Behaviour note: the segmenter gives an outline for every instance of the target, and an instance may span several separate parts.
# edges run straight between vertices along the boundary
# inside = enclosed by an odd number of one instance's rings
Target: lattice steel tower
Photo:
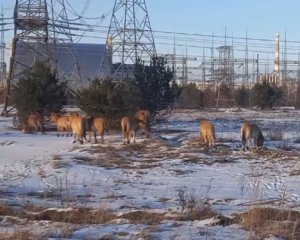
[[[115,0],[113,11],[106,42],[107,48],[106,60],[108,58],[112,58],[113,66],[111,70],[112,75],[123,78],[132,75],[133,64],[135,64],[138,59],[147,60],[156,55],[155,45],[145,0]]]
[[[233,87],[234,81],[234,66],[233,51],[233,47],[231,46],[225,45],[217,48],[219,55],[218,65],[217,74],[218,84],[222,82],[226,83],[229,87]]]
[[[12,42],[12,47],[7,83],[7,92],[3,112],[2,114],[7,114],[7,108],[10,94],[11,82],[26,70],[30,69],[35,61],[41,61],[47,64],[52,70],[52,71],[57,73],[57,59],[59,52],[59,48],[64,47],[72,48],[72,39],[66,10],[64,0],[47,0],[34,0],[16,0],[14,11],[14,36]],[[80,78],[79,66],[75,64],[74,69],[76,69]]]

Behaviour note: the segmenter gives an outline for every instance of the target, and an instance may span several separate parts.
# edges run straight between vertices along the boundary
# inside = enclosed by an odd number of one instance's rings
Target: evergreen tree
[[[138,108],[148,109],[152,115],[160,114],[162,116],[167,113],[172,107],[175,100],[178,95],[178,87],[176,83],[173,79],[173,72],[170,68],[166,66],[166,60],[162,57],[153,57],[150,62],[150,66],[146,65],[140,59],[135,65],[135,77],[132,81],[132,85],[138,89]]]
[[[19,115],[22,118],[27,115],[31,112],[38,112],[43,115],[48,113],[52,111],[59,111],[66,102],[66,96],[67,82],[59,82],[58,78],[52,73],[51,73],[50,69],[41,62],[35,62],[31,70],[26,71],[23,76],[19,78],[14,87],[12,98]]]

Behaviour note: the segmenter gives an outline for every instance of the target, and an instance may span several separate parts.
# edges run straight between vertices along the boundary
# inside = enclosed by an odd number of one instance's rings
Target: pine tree
[[[52,111],[59,111],[66,102],[66,98],[67,82],[59,82],[58,78],[52,73],[51,73],[50,69],[41,62],[35,62],[31,70],[26,71],[23,76],[21,76],[15,85],[12,97],[13,101],[18,112],[19,117],[23,118],[31,112],[37,112],[44,115]]]

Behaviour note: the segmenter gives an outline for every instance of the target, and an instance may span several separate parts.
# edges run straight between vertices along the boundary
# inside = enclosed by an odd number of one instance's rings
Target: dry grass
[[[129,220],[130,223],[135,224],[147,224],[149,225],[158,224],[163,220],[165,219],[165,214],[163,213],[157,213],[145,211],[133,211],[121,215],[120,218],[124,218],[128,220]]]
[[[33,235],[28,231],[19,231],[11,234],[5,233],[0,233],[0,239],[3,240],[40,240],[44,239],[42,237],[38,237],[34,235]]]
[[[280,209],[270,208],[254,208],[246,212],[238,215],[239,222],[245,229],[255,231],[259,236],[266,237],[271,235],[279,237],[290,240],[300,239],[300,213],[296,211]]]
[[[8,215],[9,216],[17,216],[18,212],[12,208],[6,205],[2,204],[0,204],[0,215],[4,216]]]
[[[40,212],[28,212],[27,214],[30,220],[46,220],[56,222],[63,222],[77,224],[104,224],[116,218],[116,215],[110,211],[106,209],[100,209],[94,210],[87,208],[78,208],[76,209],[63,209],[59,210],[55,209],[46,209]]]

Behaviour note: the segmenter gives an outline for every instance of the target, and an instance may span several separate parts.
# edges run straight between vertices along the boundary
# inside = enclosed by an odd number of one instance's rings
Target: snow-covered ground
[[[23,209],[29,206],[60,209],[90,207],[94,209],[105,208],[119,215],[137,210],[180,216],[181,208],[178,194],[181,190],[208,204],[218,214],[233,218],[233,214],[247,210],[254,203],[258,202],[268,206],[282,206],[284,199],[284,207],[299,210],[300,192],[300,112],[291,109],[262,112],[249,110],[228,109],[216,111],[184,110],[174,110],[169,120],[153,125],[150,140],[138,135],[136,144],[123,145],[121,133],[113,132],[105,136],[105,144],[72,144],[72,137],[57,137],[54,131],[44,134],[25,134],[12,128],[13,118],[0,117],[0,199],[2,204],[18,209]],[[142,222],[138,224],[119,218],[104,224],[84,224],[58,223],[54,221],[20,220],[11,221],[1,216],[0,233],[10,233],[21,230],[55,239],[99,239],[106,236],[112,237],[106,239],[146,239],[150,236],[154,239],[246,239],[249,233],[236,224],[225,226],[214,223],[216,218],[192,221],[181,221],[166,218],[153,226]],[[240,126],[244,120],[255,122],[260,126],[266,138],[265,151],[241,151],[240,134]],[[198,144],[199,122],[201,118],[211,119],[216,127],[217,147],[208,149]],[[283,132],[283,139],[278,141],[268,141],[268,134],[275,131]],[[67,236],[58,230],[69,228]]]

